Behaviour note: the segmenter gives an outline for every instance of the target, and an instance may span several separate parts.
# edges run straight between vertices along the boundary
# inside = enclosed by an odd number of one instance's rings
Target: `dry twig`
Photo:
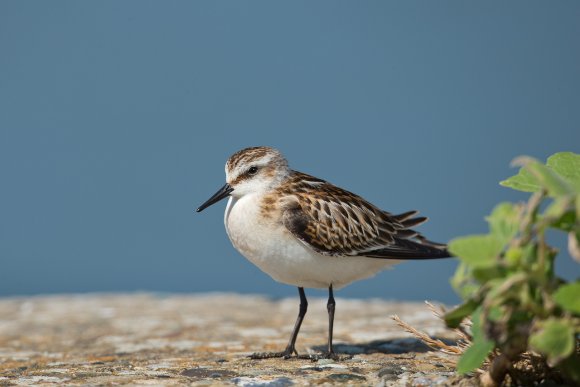
[[[471,328],[472,322],[470,318],[464,320],[459,327],[453,330],[455,334],[459,335],[459,339],[456,345],[462,349],[461,353],[471,344],[472,340],[471,334],[468,332]],[[436,306],[429,301],[425,301],[425,303],[428,307],[434,316],[443,321],[444,321],[444,316],[447,311],[443,305]]]
[[[401,327],[406,331],[410,333],[416,337],[431,348],[442,352],[447,354],[458,355],[462,354],[464,350],[461,346],[451,346],[438,339],[433,338],[427,334],[416,329],[410,325],[401,320],[397,315],[390,317]]]

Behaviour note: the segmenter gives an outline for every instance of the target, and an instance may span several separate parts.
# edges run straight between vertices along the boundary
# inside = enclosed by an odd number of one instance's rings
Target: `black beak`
[[[227,183],[222,187],[212,196],[196,210],[196,212],[200,212],[206,208],[229,196],[232,191],[235,190]]]

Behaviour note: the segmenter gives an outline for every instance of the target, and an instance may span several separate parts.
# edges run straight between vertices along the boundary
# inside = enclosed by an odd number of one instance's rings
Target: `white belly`
[[[251,195],[247,195],[238,200],[230,196],[226,210],[224,220],[227,233],[234,247],[250,261],[275,280],[283,283],[300,287],[317,288],[326,288],[332,285],[337,289],[357,280],[367,278],[400,261],[361,257],[335,257],[318,254],[293,236],[282,223],[263,219],[260,214],[258,197]]]

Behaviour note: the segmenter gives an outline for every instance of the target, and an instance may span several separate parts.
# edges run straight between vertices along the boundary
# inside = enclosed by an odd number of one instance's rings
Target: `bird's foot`
[[[299,356],[299,358],[309,359],[312,361],[316,361],[324,359],[328,359],[336,361],[342,361],[347,360],[352,358],[352,355],[344,354],[338,354],[332,351],[332,352],[327,351],[319,354],[316,354],[304,355],[304,357]]]
[[[293,357],[298,357],[298,355],[295,349],[293,348],[287,348],[286,350],[278,352],[259,352],[251,354],[248,358],[258,360],[276,358],[289,359]]]
[[[294,359],[309,360],[314,362],[323,359],[330,359],[336,361],[342,361],[347,360],[352,358],[352,355],[344,354],[336,354],[334,351],[330,352],[327,351],[319,354],[298,354],[296,350],[293,348],[278,352],[259,352],[249,355],[249,359],[259,360],[276,358],[289,359]]]

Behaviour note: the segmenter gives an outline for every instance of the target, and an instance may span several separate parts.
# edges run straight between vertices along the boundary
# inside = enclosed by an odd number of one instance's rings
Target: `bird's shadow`
[[[334,349],[337,354],[346,354],[350,355],[379,353],[390,354],[397,354],[420,353],[428,352],[434,350],[419,339],[414,337],[404,337],[387,340],[375,340],[370,342],[349,344],[343,343],[334,343]],[[455,341],[448,338],[434,337],[434,339],[437,339],[450,346],[455,346],[458,344]],[[325,351],[327,347],[324,344],[319,346],[314,346],[313,350],[321,352]]]

